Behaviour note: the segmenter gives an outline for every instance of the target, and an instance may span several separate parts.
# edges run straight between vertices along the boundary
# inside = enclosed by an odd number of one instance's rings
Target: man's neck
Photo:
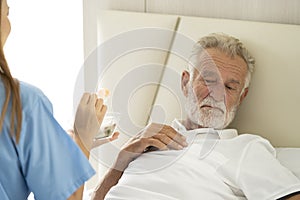
[[[192,130],[200,128],[205,128],[200,125],[195,123],[188,118],[187,119],[182,121],[182,124],[185,126],[186,130]]]

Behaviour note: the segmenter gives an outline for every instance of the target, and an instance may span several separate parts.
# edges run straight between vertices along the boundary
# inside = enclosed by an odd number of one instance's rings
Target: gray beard
[[[225,101],[217,102],[213,99],[213,98],[209,96],[202,101],[199,105],[197,98],[194,94],[191,87],[189,87],[188,92],[187,101],[185,105],[185,109],[187,113],[187,116],[191,121],[199,126],[208,128],[223,129],[225,128],[231,123],[235,116],[237,108],[237,105],[233,106],[233,107],[228,113],[224,102]],[[202,105],[208,105],[219,108],[220,109],[204,108],[200,109]]]

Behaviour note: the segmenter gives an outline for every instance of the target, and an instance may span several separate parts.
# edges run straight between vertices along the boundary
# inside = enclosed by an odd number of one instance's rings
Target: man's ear
[[[190,75],[188,71],[184,70],[182,73],[181,82],[181,88],[184,95],[185,96],[187,97],[188,93],[188,84],[190,79]]]
[[[249,90],[248,86],[247,89],[246,87],[240,97],[239,104],[240,105],[247,95]]]

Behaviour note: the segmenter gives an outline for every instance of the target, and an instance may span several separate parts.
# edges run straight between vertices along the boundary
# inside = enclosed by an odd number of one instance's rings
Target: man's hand
[[[121,177],[123,172],[131,161],[135,159],[140,155],[148,151],[157,150],[167,150],[169,149],[180,150],[187,146],[186,138],[180,134],[171,127],[167,125],[158,124],[152,123],[147,126],[139,133],[134,137],[127,142],[122,148],[114,165],[106,174],[102,181],[95,190],[91,198],[99,200],[103,199],[112,186],[116,184]]]
[[[180,150],[187,146],[186,138],[180,134],[171,127],[167,125],[152,123],[147,126],[139,133],[134,137],[127,142],[122,148],[119,154],[116,164],[115,169],[122,171],[126,168],[129,163],[143,153],[148,151],[159,150],[167,150],[171,149],[176,150]]]

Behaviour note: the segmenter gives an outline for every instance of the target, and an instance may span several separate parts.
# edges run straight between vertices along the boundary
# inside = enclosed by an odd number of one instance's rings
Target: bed
[[[105,171],[112,163],[119,147],[129,138],[150,122],[169,123],[175,118],[185,118],[185,113],[183,107],[184,98],[180,90],[180,78],[182,70],[186,69],[186,62],[193,44],[202,36],[212,32],[223,32],[234,36],[242,40],[256,59],[256,66],[248,96],[239,109],[237,115],[230,128],[236,128],[240,134],[249,133],[256,134],[268,139],[275,148],[280,162],[300,178],[300,120],[299,116],[300,110],[300,91],[298,87],[300,83],[299,49],[300,45],[300,26],[294,25],[220,19],[141,13],[117,11],[102,11],[98,17],[96,37],[92,39],[98,44],[98,48],[94,50],[87,59],[85,69],[86,77],[90,77],[85,82],[87,90],[95,91],[99,86],[110,89],[111,95],[107,100],[110,112],[117,112],[121,114],[118,128],[122,134],[119,140],[93,150],[91,160],[98,173],[87,184],[87,189],[93,189]]]

